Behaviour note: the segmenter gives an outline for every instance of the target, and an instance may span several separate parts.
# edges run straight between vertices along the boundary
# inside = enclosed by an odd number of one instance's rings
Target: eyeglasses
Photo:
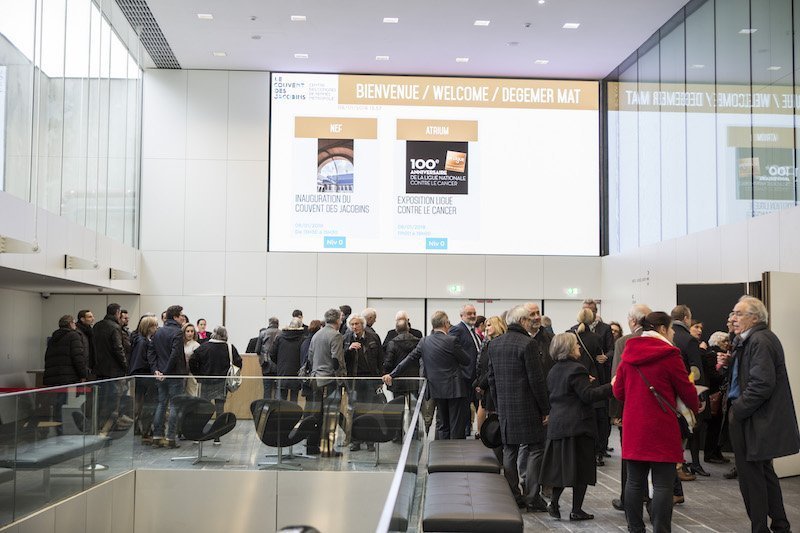
[[[751,312],[734,311],[733,310],[732,315],[736,317],[741,317],[747,315],[752,315],[755,313]]]

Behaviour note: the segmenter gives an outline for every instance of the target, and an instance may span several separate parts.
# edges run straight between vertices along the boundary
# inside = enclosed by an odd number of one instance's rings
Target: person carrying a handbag
[[[220,416],[223,412],[228,390],[226,383],[226,378],[232,365],[241,368],[242,360],[236,348],[229,342],[227,329],[223,326],[219,326],[214,329],[210,341],[201,345],[194,351],[189,360],[189,366],[192,373],[198,380],[200,397],[214,402],[216,415]],[[213,444],[220,445],[219,439],[215,439]]]
[[[654,490],[651,509],[654,532],[671,531],[672,499],[676,463],[684,461],[680,420],[676,412],[678,398],[695,414],[700,408],[695,386],[689,380],[680,352],[672,343],[673,334],[671,316],[663,312],[651,312],[642,319],[643,334],[627,340],[613,384],[614,396],[626,405],[623,415],[622,458],[627,461],[627,481],[624,498],[624,505],[629,532],[644,533],[643,504],[647,488],[647,476],[651,471]]]

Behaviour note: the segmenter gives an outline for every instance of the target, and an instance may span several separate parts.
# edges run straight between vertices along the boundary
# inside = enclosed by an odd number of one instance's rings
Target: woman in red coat
[[[674,408],[679,397],[690,409],[697,412],[699,404],[695,387],[689,380],[680,352],[672,343],[671,317],[664,312],[652,312],[642,319],[643,332],[641,336],[629,339],[625,345],[613,385],[615,398],[625,403],[622,443],[622,458],[627,460],[627,479],[624,502],[629,533],[645,532],[642,510],[647,483],[647,475],[651,470],[654,489],[652,508],[653,531],[658,533],[671,531],[672,495],[676,463],[683,461],[682,439],[676,415],[666,406],[662,407],[646,384],[645,379]]]

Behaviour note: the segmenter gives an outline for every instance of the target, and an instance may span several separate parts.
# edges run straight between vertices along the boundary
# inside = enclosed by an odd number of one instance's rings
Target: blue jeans
[[[184,392],[184,379],[172,378],[168,378],[163,381],[157,382],[158,402],[154,416],[153,425],[153,438],[159,438],[164,437],[164,430],[167,407],[172,398]],[[167,429],[166,438],[170,440],[175,440],[177,425],[176,413],[170,413]]]

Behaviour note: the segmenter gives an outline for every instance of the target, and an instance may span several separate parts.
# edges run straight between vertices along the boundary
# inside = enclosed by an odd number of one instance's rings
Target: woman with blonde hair
[[[478,375],[473,385],[479,398],[479,403],[478,410],[476,415],[478,432],[479,431],[488,414],[496,410],[489,390],[488,367],[488,346],[491,340],[507,332],[507,326],[503,318],[496,316],[492,316],[485,320],[485,334],[478,360]]]
[[[151,377],[135,377],[134,418],[136,425],[134,432],[140,434],[144,445],[152,445],[152,420],[154,410],[149,408],[153,406],[156,393],[155,380]],[[131,354],[128,374],[134,376],[152,376],[152,371],[146,355],[152,338],[158,327],[158,321],[155,315],[147,314],[142,316],[136,329],[131,335]]]
[[[200,344],[197,340],[197,331],[194,325],[188,322],[181,327],[185,359],[188,369],[188,363],[191,356],[200,345]],[[196,379],[190,375],[187,381],[186,388],[186,394],[193,396],[198,396],[198,384]]]

